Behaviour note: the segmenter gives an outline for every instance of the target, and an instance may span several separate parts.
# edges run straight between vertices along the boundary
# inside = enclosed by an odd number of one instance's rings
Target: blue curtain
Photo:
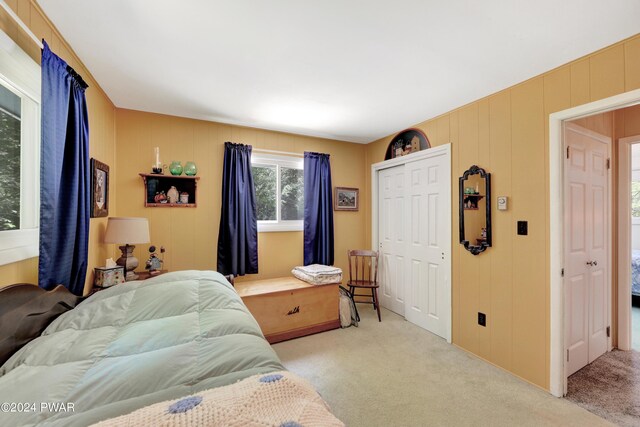
[[[257,215],[255,191],[251,167],[251,146],[226,142],[225,144],[222,187],[222,201],[218,243],[217,271],[225,275],[233,274],[235,276],[258,273],[257,228]]]
[[[331,172],[330,163],[328,154],[304,152],[304,265],[316,264],[333,265],[334,261],[334,240],[333,217]]]
[[[39,286],[47,290],[61,283],[76,295],[83,295],[87,266],[90,207],[89,135],[87,109],[85,95],[86,84],[67,63],[52,52],[43,40],[41,68],[42,72],[42,129],[40,197]]]

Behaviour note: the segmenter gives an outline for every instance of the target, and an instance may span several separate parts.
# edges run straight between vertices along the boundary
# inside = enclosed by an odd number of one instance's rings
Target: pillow
[[[17,350],[41,334],[52,321],[61,314],[72,309],[83,299],[71,293],[67,289],[60,285],[51,291],[47,291],[31,284],[17,284],[0,288],[0,366],[4,364]]]

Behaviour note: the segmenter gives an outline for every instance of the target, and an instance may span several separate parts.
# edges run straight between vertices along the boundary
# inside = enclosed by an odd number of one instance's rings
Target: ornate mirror
[[[460,243],[475,256],[492,246],[491,218],[491,197],[490,174],[480,167],[473,165],[470,169],[464,172],[463,176],[459,178],[459,211]]]

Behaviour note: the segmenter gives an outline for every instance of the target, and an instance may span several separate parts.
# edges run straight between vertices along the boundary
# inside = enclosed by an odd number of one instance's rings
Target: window
[[[2,265],[33,257],[38,255],[39,184],[40,122],[40,67],[4,33],[0,31],[0,265]]]
[[[0,168],[0,231],[20,229],[20,166],[21,130],[21,98],[4,86],[0,85],[0,144],[0,165],[6,165]]]
[[[303,160],[299,158],[258,153],[253,153],[252,158],[252,170],[256,195],[258,227],[258,231],[262,232],[269,231],[301,231],[303,227],[304,204],[303,169]]]

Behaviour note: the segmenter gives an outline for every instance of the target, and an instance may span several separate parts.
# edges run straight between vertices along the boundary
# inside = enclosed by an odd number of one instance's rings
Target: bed
[[[635,250],[635,248],[632,252],[632,295],[640,297],[640,250]]]
[[[284,369],[274,351],[265,340],[258,325],[228,281],[219,273],[207,271],[184,271],[169,273],[147,280],[122,284],[96,293],[53,320],[40,335],[17,350],[0,368],[0,402],[13,402],[15,412],[0,411],[0,425],[28,425],[83,426],[127,414],[145,407],[218,387],[229,387],[240,380],[267,375]],[[42,410],[40,405],[44,403],[72,404],[71,408],[61,406],[56,411]]]

